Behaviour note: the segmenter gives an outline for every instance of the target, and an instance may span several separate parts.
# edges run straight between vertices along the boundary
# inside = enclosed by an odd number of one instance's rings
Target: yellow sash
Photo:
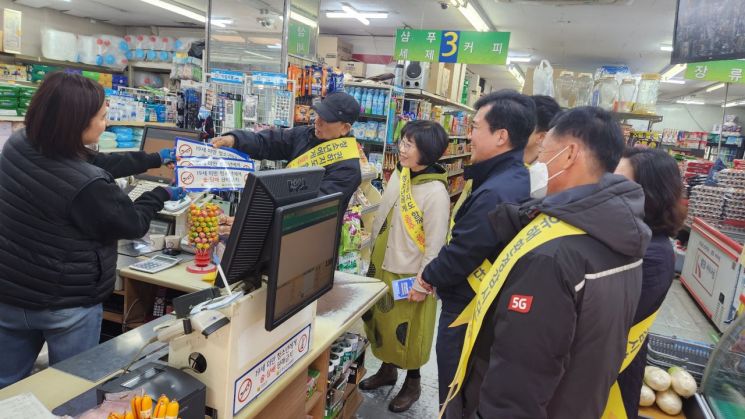
[[[450,222],[449,226],[449,230],[447,236],[447,242],[450,242],[452,232],[455,222],[454,218],[458,211],[461,207],[465,201],[470,195],[472,191],[472,186],[473,182],[472,179],[466,180],[466,182],[462,191],[451,212]]]
[[[619,373],[624,371],[637,355],[645,341],[649,331],[659,312],[658,310],[631,328],[628,335],[626,354],[621,366]],[[628,417],[623,401],[620,387],[617,380],[611,388],[609,396],[605,410],[601,419],[627,419]]]
[[[288,163],[287,168],[292,168],[318,166],[324,167],[341,161],[360,158],[359,152],[355,138],[351,137],[346,137],[324,142],[312,148]]]
[[[413,198],[412,193],[410,169],[405,167],[401,169],[399,182],[400,210],[404,226],[408,234],[415,243],[421,252],[423,253],[425,249],[425,239],[423,223],[423,214]]]
[[[450,386],[449,394],[440,412],[440,418],[444,414],[447,404],[459,392],[465,377],[468,361],[477,337],[488,309],[497,297],[511,270],[519,259],[532,250],[554,239],[567,236],[585,234],[585,232],[558,219],[544,214],[540,214],[516,235],[508,245],[501,252],[484,278],[480,283],[473,302],[466,310],[472,309],[472,313],[469,317],[463,348],[454,379]]]

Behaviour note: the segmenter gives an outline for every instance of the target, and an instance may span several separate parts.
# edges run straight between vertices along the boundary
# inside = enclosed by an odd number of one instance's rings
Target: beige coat
[[[389,212],[393,208],[392,220],[382,268],[387,271],[397,274],[407,274],[420,273],[429,262],[437,256],[441,248],[445,243],[449,224],[450,198],[445,185],[439,181],[432,181],[412,186],[412,194],[417,205],[423,213],[425,240],[425,251],[423,255],[405,229],[399,209],[399,181],[398,172],[394,171],[383,194],[382,199],[373,224],[373,239],[374,241]]]

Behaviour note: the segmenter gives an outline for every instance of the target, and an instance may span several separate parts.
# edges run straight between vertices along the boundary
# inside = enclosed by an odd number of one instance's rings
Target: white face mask
[[[566,150],[570,147],[567,146],[560,151],[546,163],[540,162],[535,162],[529,167],[530,185],[530,197],[534,199],[541,199],[545,197],[547,193],[548,182],[565,171],[562,170],[549,177],[548,169],[548,165]]]

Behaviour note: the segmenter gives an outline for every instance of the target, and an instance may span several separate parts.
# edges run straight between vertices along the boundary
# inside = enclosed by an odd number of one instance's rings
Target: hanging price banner
[[[482,32],[470,31],[397,29],[394,59],[414,61],[476,64],[491,64],[502,65],[506,64],[510,36],[510,32]]]
[[[209,144],[176,137],[176,156],[180,158],[187,157],[207,157],[231,159],[235,159],[247,161],[250,160],[248,155],[232,148],[215,148]]]
[[[726,60],[724,61],[715,61],[688,63],[685,74],[685,78],[691,80],[699,80],[720,82],[745,84],[745,61],[741,60]]]
[[[175,172],[177,185],[191,192],[210,191],[239,191],[243,189],[249,174],[253,170],[241,169],[218,168],[206,167],[181,167],[177,166]]]

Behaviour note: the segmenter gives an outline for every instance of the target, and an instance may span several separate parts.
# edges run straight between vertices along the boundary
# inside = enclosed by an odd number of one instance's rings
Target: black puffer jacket
[[[147,193],[133,203],[114,181],[114,177],[128,176],[161,165],[159,154],[127,153],[107,155],[92,153],[88,162],[82,159],[53,159],[43,156],[30,145],[23,131],[18,131],[11,136],[0,154],[0,290],[0,302],[29,309],[50,309],[92,305],[104,301],[113,290],[117,257],[116,239],[141,237],[147,232],[151,219],[169,197],[169,192],[162,188]]]
[[[489,216],[500,234],[515,234],[526,225],[537,211],[556,217],[584,230],[587,234],[560,238],[541,245],[521,258],[510,273],[503,288],[489,309],[474,348],[464,387],[453,406],[464,409],[448,409],[448,418],[507,418],[514,419],[567,418],[599,418],[605,407],[610,387],[615,380],[625,353],[628,330],[632,325],[641,289],[642,259],[652,233],[643,222],[644,196],[640,186],[619,176],[608,174],[598,184],[581,186],[520,207],[503,205]],[[507,309],[514,296],[531,296],[532,303],[522,312]]]
[[[254,160],[284,160],[291,161],[322,142],[315,135],[313,125],[309,126],[302,126],[289,129],[273,129],[256,132],[241,130],[233,131],[228,133],[236,138],[235,148],[248,154]],[[323,195],[339,192],[343,193],[343,207],[346,208],[352,195],[361,183],[361,172],[359,159],[351,159],[331,164],[325,167],[325,173],[321,183],[320,190]]]

